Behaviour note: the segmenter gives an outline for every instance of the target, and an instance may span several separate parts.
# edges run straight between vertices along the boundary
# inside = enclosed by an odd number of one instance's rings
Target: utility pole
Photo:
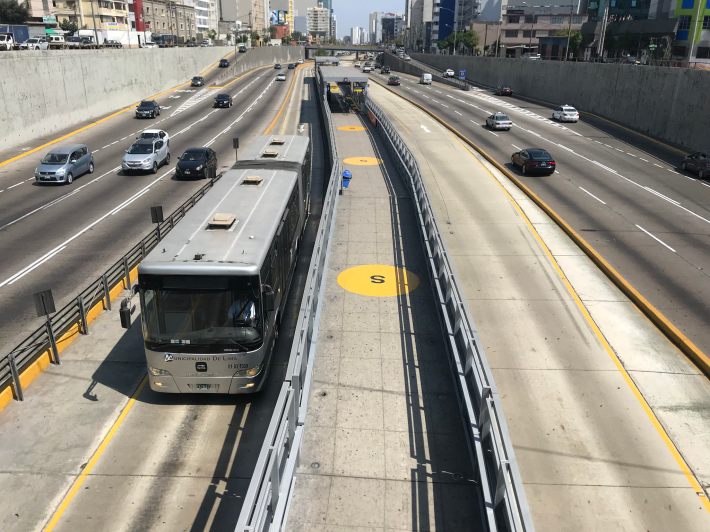
[[[93,24],[94,28],[95,39],[95,43],[98,47],[98,30],[97,30],[95,14],[94,7],[94,1],[90,0],[90,3],[92,15]]]
[[[569,8],[570,6],[569,20],[568,29],[567,42],[565,50],[565,56],[564,61],[567,61],[569,56],[569,49],[571,33],[571,25],[574,5],[570,3]]]

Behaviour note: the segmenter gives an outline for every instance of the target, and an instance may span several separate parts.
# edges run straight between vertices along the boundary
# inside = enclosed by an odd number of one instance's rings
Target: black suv
[[[145,101],[141,101],[137,108],[136,107],[135,116],[138,118],[154,118],[160,115],[160,107],[156,101],[152,100],[147,100]]]
[[[282,68],[282,65],[278,63],[274,64],[274,69],[278,69],[277,70]]]
[[[494,92],[495,95],[506,96],[512,96],[513,94],[513,89],[506,85],[502,85],[497,87]]]
[[[381,74],[390,74],[391,71],[389,66],[382,66],[381,70]]]
[[[216,178],[217,174],[217,159],[216,154],[212,149],[203,147],[187,149],[180,157],[176,166],[175,177],[180,178],[186,177],[191,178]]]
[[[295,65],[294,63],[290,63],[289,65],[288,63],[288,69],[295,69]]]
[[[221,59],[219,62],[219,66],[220,68],[224,68],[229,67],[229,60],[225,59]]]
[[[233,106],[233,99],[231,95],[226,93],[221,93],[215,96],[214,107],[221,108],[227,108]]]
[[[196,76],[192,78],[191,82],[191,86],[196,87],[204,86],[205,85],[205,81],[203,77],[201,76]]]
[[[710,158],[707,153],[700,152],[696,152],[688,155],[684,158],[680,165],[681,169],[697,173],[699,178],[704,179],[702,178],[710,177]]]

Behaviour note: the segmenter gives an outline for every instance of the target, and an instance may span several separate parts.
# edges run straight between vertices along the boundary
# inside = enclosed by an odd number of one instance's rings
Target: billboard
[[[288,10],[272,10],[270,14],[270,25],[283,25],[287,23],[287,18]]]

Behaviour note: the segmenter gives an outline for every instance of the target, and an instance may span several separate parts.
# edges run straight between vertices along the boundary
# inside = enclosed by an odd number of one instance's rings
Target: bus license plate
[[[196,384],[194,385],[196,390],[201,391],[211,390],[213,386],[217,386],[216,385],[210,384]]]

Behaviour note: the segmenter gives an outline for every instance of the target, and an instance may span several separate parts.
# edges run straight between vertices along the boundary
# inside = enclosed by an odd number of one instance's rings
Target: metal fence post
[[[85,304],[82,296],[80,295],[77,299],[79,309],[80,321],[80,333],[85,335],[89,334],[88,326],[88,322],[86,318],[86,313]]]
[[[130,275],[129,265],[127,256],[124,256],[123,261],[124,270],[125,286],[126,289],[130,289],[131,286]]]
[[[51,322],[51,317],[47,315],[46,326],[47,334],[49,338],[51,348],[52,358],[53,358],[52,362],[58,365],[62,364],[59,358],[58,348],[56,342],[56,340]]]
[[[109,290],[107,275],[105,273],[101,276],[104,294],[104,303],[106,310],[111,310],[110,288]]]
[[[278,462],[278,450],[272,447],[273,457],[271,473],[271,505],[272,511],[274,511],[278,502],[279,497],[280,485],[280,478]]]
[[[24,400],[22,386],[21,387],[20,377],[17,369],[15,357],[14,353],[10,353],[8,357],[9,361],[10,371],[16,398],[17,400],[22,401]]]

